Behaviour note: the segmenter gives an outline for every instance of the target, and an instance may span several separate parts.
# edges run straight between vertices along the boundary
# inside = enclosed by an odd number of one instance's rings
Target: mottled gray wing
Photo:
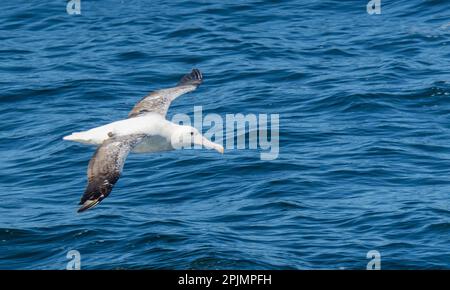
[[[162,89],[151,93],[147,96],[142,99],[137,103],[129,114],[128,118],[134,117],[151,112],[161,114],[159,115],[165,116],[167,112],[172,101],[181,95],[195,90],[198,86],[202,83],[203,77],[201,73],[198,69],[194,69],[188,74],[184,75],[176,87],[166,89]]]
[[[93,207],[109,195],[120,176],[126,159],[129,153],[135,145],[139,143],[146,135],[129,135],[131,136],[115,137],[113,136],[105,141],[100,145],[91,159],[88,166],[87,177],[88,175],[88,184],[79,204],[82,205],[77,212],[81,212]]]

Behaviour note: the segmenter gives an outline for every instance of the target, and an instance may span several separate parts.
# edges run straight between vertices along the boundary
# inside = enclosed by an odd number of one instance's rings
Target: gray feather
[[[151,93],[147,96],[140,100],[134,107],[129,114],[128,118],[136,117],[137,116],[148,113],[157,113],[163,116],[166,115],[172,101],[181,95],[193,91],[202,83],[203,77],[201,73],[198,69],[193,69],[190,73],[183,76],[179,83],[174,87],[166,89],[162,89]]]
[[[109,195],[120,176],[126,159],[129,153],[146,135],[129,135],[131,136],[113,137],[106,140],[99,146],[94,155],[89,162],[87,174],[88,178],[88,184],[79,204],[83,206],[77,212],[81,212],[94,206]]]

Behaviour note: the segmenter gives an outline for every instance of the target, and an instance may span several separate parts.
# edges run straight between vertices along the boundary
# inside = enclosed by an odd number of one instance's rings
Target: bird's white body
[[[112,136],[121,136],[143,134],[147,136],[144,140],[133,149],[133,152],[142,153],[161,151],[172,149],[170,145],[172,133],[178,125],[172,123],[159,114],[147,114],[143,116],[126,119],[117,121],[82,132],[76,132],[62,138],[65,140],[94,145],[101,145],[104,141]]]

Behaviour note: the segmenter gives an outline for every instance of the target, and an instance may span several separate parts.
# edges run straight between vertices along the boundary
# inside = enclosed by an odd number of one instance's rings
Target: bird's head
[[[171,138],[171,144],[173,148],[177,149],[188,148],[192,148],[193,145],[199,145],[209,149],[213,149],[223,154],[224,150],[223,146],[216,143],[212,142],[200,134],[200,133],[196,128],[189,126],[177,126],[173,132]]]

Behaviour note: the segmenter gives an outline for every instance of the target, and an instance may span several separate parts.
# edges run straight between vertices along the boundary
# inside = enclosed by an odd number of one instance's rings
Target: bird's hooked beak
[[[224,153],[224,149],[223,146],[216,143],[212,142],[206,138],[202,136],[200,137],[202,138],[195,138],[198,140],[194,140],[194,143],[198,145],[202,145],[206,148],[215,150],[222,154]]]

